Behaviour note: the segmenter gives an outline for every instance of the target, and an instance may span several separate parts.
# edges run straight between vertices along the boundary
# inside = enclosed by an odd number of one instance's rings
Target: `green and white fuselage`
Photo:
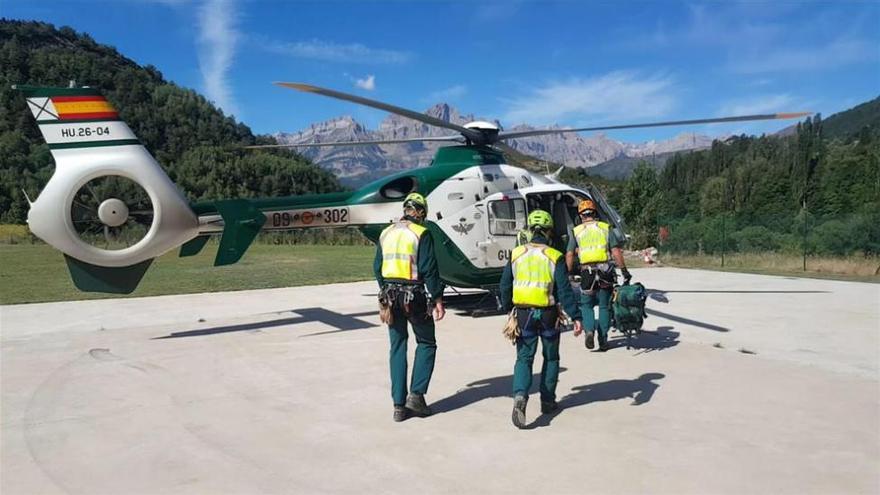
[[[480,146],[452,146],[439,149],[432,164],[428,167],[401,172],[374,182],[349,193],[246,200],[249,205],[260,212],[264,219],[262,231],[276,231],[309,228],[359,227],[367,237],[375,242],[383,228],[401,217],[403,199],[409,192],[416,191],[426,196],[429,206],[428,227],[434,238],[441,276],[447,284],[458,287],[485,287],[497,284],[503,267],[515,245],[517,230],[524,228],[530,196],[533,204],[555,200],[558,194],[569,207],[565,213],[570,215],[577,200],[596,195],[561,183],[550,177],[533,173],[522,168],[504,164],[504,156],[496,149]],[[213,202],[192,205],[198,214],[200,237],[222,233],[226,227],[223,217]],[[619,218],[613,211],[607,211],[608,217],[620,225]],[[192,254],[198,250],[184,247],[184,254]]]
[[[458,134],[381,141],[387,143],[426,141],[466,144],[441,147],[429,167],[404,171],[376,181],[354,192],[258,199],[221,199],[190,205],[108,101],[94,88],[19,87],[56,161],[55,172],[28,211],[30,231],[65,254],[74,282],[80,290],[125,293],[133,291],[153,259],[181,245],[181,257],[197,254],[212,235],[221,236],[214,265],[237,263],[260,232],[316,228],[359,227],[374,243],[383,229],[401,216],[403,197],[415,191],[426,196],[430,210],[426,225],[433,237],[441,279],[455,287],[494,287],[531,209],[541,208],[554,216],[554,235],[550,242],[564,250],[580,199],[590,198],[598,202],[600,216],[624,234],[622,220],[596,189],[581,190],[558,182],[553,175],[540,175],[507,164],[500,149],[506,140],[542,135],[595,130],[791,118],[804,114],[770,114],[571,129],[555,129],[503,132],[495,123],[478,121],[461,126],[400,107],[358,96],[300,83],[276,83],[284,87],[373,107],[452,131]],[[313,143],[304,146],[329,146],[371,144],[371,142]],[[90,242],[98,230],[103,232],[105,243]],[[111,239],[128,241],[124,246],[112,245]],[[269,148],[289,145],[260,145],[253,148]],[[113,235],[114,228],[126,235]]]

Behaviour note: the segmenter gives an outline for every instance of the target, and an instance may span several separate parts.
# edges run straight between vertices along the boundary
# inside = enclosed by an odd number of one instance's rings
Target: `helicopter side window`
[[[415,190],[416,182],[414,178],[410,176],[406,176],[395,179],[381,187],[380,192],[381,196],[387,199],[400,199],[405,197],[406,195]]]
[[[521,199],[515,199],[511,200],[502,200],[489,202],[489,230],[490,234],[494,235],[515,236],[519,230],[523,229],[526,223],[525,202]]]

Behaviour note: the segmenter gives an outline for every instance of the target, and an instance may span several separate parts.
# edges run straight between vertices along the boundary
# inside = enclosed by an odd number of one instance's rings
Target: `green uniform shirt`
[[[440,278],[436,259],[434,255],[432,236],[429,230],[423,233],[419,239],[417,264],[419,280],[423,282],[432,300],[441,296],[445,288],[443,283]],[[375,277],[380,287],[385,284],[382,275],[382,264],[383,256],[381,242],[376,242],[377,249],[373,267]]]

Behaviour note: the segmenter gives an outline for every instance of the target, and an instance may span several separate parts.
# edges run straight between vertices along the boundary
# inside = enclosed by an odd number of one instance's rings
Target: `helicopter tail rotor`
[[[54,158],[56,166],[54,173],[28,211],[28,225],[33,234],[64,253],[74,284],[82,291],[129,293],[137,286],[153,258],[195,237],[198,232],[198,219],[183,196],[112,106],[97,90],[88,87],[64,88],[12,86],[23,93]]]

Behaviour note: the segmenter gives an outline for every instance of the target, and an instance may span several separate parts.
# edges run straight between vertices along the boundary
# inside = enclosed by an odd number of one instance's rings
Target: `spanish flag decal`
[[[102,96],[52,96],[51,100],[58,117],[61,120],[86,119],[117,119],[118,115],[116,111],[108,101]]]

